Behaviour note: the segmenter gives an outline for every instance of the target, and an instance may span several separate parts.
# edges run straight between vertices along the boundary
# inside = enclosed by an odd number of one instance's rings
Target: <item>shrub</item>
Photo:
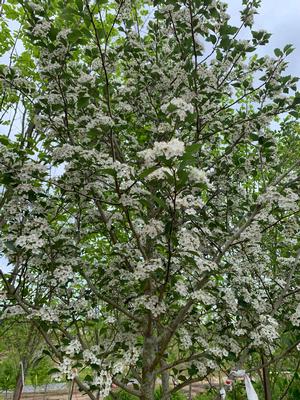
[[[15,363],[11,360],[7,359],[0,362],[0,390],[6,391],[15,387],[17,376],[18,371],[17,371]]]

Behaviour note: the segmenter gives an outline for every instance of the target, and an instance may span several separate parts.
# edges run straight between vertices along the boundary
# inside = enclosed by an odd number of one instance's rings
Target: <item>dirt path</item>
[[[21,400],[69,400],[69,392],[65,390],[60,391],[43,392],[29,393],[23,393],[21,397]],[[89,396],[81,394],[77,388],[73,391],[72,400],[89,400]],[[8,395],[7,400],[12,400],[12,396]]]
[[[69,400],[69,392],[67,388],[65,389],[53,391],[29,393],[23,393],[21,399],[22,400]],[[202,383],[194,383],[191,388],[191,392],[192,398],[199,393],[203,392],[204,390],[208,388],[208,384]],[[81,394],[76,386],[75,386],[72,397],[72,400],[89,400],[89,396]],[[183,391],[187,396],[189,393],[189,388],[188,386],[183,389]],[[12,400],[12,394],[8,394],[7,400]],[[0,394],[0,400],[2,399]]]

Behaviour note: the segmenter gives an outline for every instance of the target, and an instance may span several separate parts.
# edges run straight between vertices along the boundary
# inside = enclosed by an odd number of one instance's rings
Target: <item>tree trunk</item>
[[[263,375],[263,380],[264,396],[265,400],[272,400],[270,385],[269,374],[268,368],[267,367],[263,367],[262,369]],[[261,358],[263,366],[265,364],[266,364],[267,361],[264,355],[262,354],[261,353]]]
[[[74,387],[75,382],[73,378],[69,389],[69,391],[68,400],[72,400],[73,397]]]
[[[161,375],[162,383],[162,399],[160,400],[170,400],[171,397],[169,391],[170,391],[169,382],[169,374],[168,370],[164,370]],[[166,365],[165,361],[162,361],[161,364],[162,368]]]
[[[26,375],[28,367],[28,360],[25,358],[23,358],[22,361],[23,367],[23,371],[20,366],[20,369],[17,380],[15,389],[13,395],[13,400],[19,400],[21,397],[23,389],[23,379]]]
[[[152,368],[152,364],[155,358],[156,353],[157,349],[157,341],[155,337],[151,336],[145,337],[143,352],[143,368],[142,372],[141,395],[141,400],[154,400],[154,396],[155,386],[156,375]]]
[[[21,368],[18,375],[15,389],[13,395],[13,400],[18,400],[21,398],[23,387],[23,378],[25,378],[29,369],[35,361],[35,352],[40,339],[38,332],[34,329],[34,325],[35,324],[31,323],[30,328],[28,332],[26,342],[24,346],[24,351],[21,357],[21,361],[23,366],[23,372]]]

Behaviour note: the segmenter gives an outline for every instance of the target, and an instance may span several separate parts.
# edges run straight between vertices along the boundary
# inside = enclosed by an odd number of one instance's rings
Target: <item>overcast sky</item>
[[[277,47],[281,48],[290,43],[294,44],[295,50],[288,58],[290,63],[288,71],[291,74],[300,77],[300,0],[262,0],[262,6],[260,9],[259,13],[255,18],[255,30],[264,29],[273,34],[272,35],[269,45],[264,47],[260,51],[261,54],[273,54],[273,49]],[[240,20],[239,17],[239,11],[241,8],[242,0],[227,0],[229,7],[228,11],[232,18],[232,24],[238,25]],[[6,270],[6,264],[5,259],[2,258],[0,253],[0,266]],[[6,61],[2,58],[1,63]]]
[[[281,48],[290,43],[294,45],[295,51],[289,55],[288,59],[290,63],[288,72],[293,75],[300,76],[300,0],[262,0],[262,5],[259,11],[259,14],[255,16],[255,30],[264,29],[273,34],[272,35],[269,45],[262,48],[261,52],[272,54],[273,49],[277,47]],[[232,17],[232,24],[239,24],[239,10],[241,7],[242,0],[227,0],[229,7],[228,12]]]

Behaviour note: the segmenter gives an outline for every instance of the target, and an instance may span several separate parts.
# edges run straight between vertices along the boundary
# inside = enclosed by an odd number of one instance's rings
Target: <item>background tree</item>
[[[51,368],[51,365],[43,353],[44,343],[33,324],[29,322],[14,318],[9,318],[7,321],[4,317],[0,322],[0,337],[1,341],[0,345],[1,375],[0,381],[2,390],[14,389],[13,399],[19,399],[23,386],[23,379],[28,382],[27,377],[33,374],[35,368],[42,369],[41,373],[35,373],[39,379],[37,383],[44,383],[42,380],[46,375],[49,380],[48,372]],[[44,370],[40,367],[44,366]]]
[[[94,399],[108,395],[112,383],[144,400],[153,400],[156,380],[161,377],[163,399],[187,385],[223,371],[257,362],[257,355],[271,359],[278,349],[280,332],[300,325],[299,285],[299,132],[294,128],[300,95],[292,96],[297,79],[285,74],[287,55],[293,50],[291,45],[275,50],[275,58],[257,56],[254,51],[271,37],[267,32],[254,30],[252,21],[260,1],[243,1],[240,27],[231,26],[225,3],[211,0],[153,1],[77,1],[21,2],[17,12],[26,55],[25,68],[15,65],[1,66],[3,98],[17,98],[26,108],[27,131],[11,140],[2,137],[1,157],[2,195],[2,250],[12,267],[12,272],[1,274],[9,315],[24,315],[32,321],[45,340],[58,366],[57,375],[72,379]],[[250,39],[240,40],[239,36],[245,29]],[[280,124],[279,115],[288,115]]]
[[[17,373],[14,362],[13,361],[8,359],[9,360],[1,360],[0,363],[0,387],[1,391],[5,392],[5,397],[7,397],[7,392],[15,387]]]

